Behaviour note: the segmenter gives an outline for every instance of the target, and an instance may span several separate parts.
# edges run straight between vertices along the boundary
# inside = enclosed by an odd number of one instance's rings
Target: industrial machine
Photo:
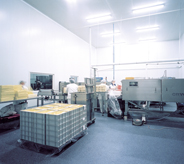
[[[64,92],[64,88],[69,84],[69,82],[61,81],[59,83],[59,92],[61,93],[59,97],[60,102],[63,101],[61,102],[66,103],[67,101],[67,93]]]
[[[94,106],[96,99],[94,97],[93,84],[94,86],[94,80],[90,78],[85,78],[85,82],[86,92],[76,92],[71,94],[71,100],[72,104],[81,104],[86,105],[87,113],[87,124],[93,123],[95,122],[94,113]]]
[[[150,101],[169,102],[178,102],[183,103],[184,101],[184,79],[136,79],[132,80],[122,80],[122,100],[125,100],[125,107],[124,118],[128,117],[127,116],[128,110],[128,102],[135,104],[131,101]],[[136,106],[139,106],[141,109],[146,110],[138,105]],[[162,110],[163,112],[163,107]]]
[[[70,85],[70,82],[60,81],[59,84],[59,92],[61,93],[59,97],[61,103],[62,100],[63,103],[67,103],[67,94],[65,90],[64,90],[69,83]],[[85,82],[77,82],[76,84],[79,86],[84,85],[85,85]]]
[[[38,96],[53,96],[55,94],[54,91],[55,90],[49,89],[40,89],[38,93]]]
[[[56,91],[52,89],[40,89],[38,93],[38,96],[44,97],[45,95],[45,99],[48,100],[53,100],[55,103],[56,97],[57,96],[61,97],[60,96],[61,94],[63,94],[58,91]]]
[[[77,82],[76,84],[79,86],[84,86],[86,85],[85,92],[76,92],[71,94],[71,103],[74,104],[79,104],[86,105],[87,111],[87,120],[89,125],[89,123],[93,123],[95,122],[94,113],[94,105],[93,107],[94,101],[94,94],[93,90],[94,80],[90,78],[85,78],[84,82]],[[67,102],[67,98],[66,87],[69,83],[69,82],[60,81],[59,84],[59,90],[61,94],[60,95],[59,100],[65,103]],[[88,84],[92,86],[87,86],[86,84]]]
[[[94,113],[94,109],[97,108],[97,94],[99,93],[96,93],[96,85],[100,84],[100,82],[96,82],[98,81],[93,79],[96,79],[96,70],[94,67],[94,78],[86,78],[85,77],[84,82],[81,82],[75,83],[79,86],[85,86],[85,88],[83,92],[76,92],[71,94],[71,103],[74,104],[81,104],[86,105],[87,111],[87,120],[88,124],[93,123],[95,122]],[[59,90],[61,93],[60,97],[59,98],[62,102],[66,103],[67,98],[67,94],[65,90],[66,86],[70,83],[68,82],[60,81],[59,84]],[[102,91],[101,94],[103,94]]]
[[[93,102],[93,98],[94,94],[92,93],[85,93],[75,92],[77,93],[72,93],[71,96],[71,103],[74,104],[79,104],[86,105],[87,113],[87,122],[94,122],[94,117]]]

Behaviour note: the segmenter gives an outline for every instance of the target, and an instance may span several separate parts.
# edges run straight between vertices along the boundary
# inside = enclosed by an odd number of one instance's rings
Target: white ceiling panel
[[[163,41],[179,39],[179,35],[184,32],[184,0],[119,0],[75,0],[75,2],[69,2],[69,0],[24,0],[24,1],[55,21],[69,30],[84,40],[89,42],[89,28],[91,28],[92,40],[92,45],[96,47],[104,47],[108,46],[112,43],[113,39],[112,37],[101,37],[100,33],[104,32],[113,31],[113,23],[114,25],[114,29],[120,31],[121,35],[115,37],[115,41],[124,41],[128,44],[136,44],[140,38],[155,36],[157,39],[157,41]],[[164,3],[165,6],[163,8],[152,11],[140,13],[136,14],[132,12],[132,8],[155,4],[156,3]],[[94,23],[90,23],[86,21],[87,17],[99,15],[105,13],[112,13],[112,18],[108,20],[100,22]],[[160,27],[160,29],[154,31],[144,32],[139,33],[135,31],[137,27],[142,26],[152,25],[157,23]]]

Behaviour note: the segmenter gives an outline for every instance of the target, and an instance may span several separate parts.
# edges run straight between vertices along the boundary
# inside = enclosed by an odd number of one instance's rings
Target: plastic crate
[[[24,112],[21,112],[21,139],[23,139],[37,143],[55,147],[59,147],[80,133],[84,129],[81,127],[86,126],[87,111],[85,106],[83,105],[75,105],[63,104],[61,105],[57,103],[53,104],[41,107],[41,108],[25,110]]]
[[[64,128],[66,128],[66,123],[62,123],[64,124],[52,125],[46,124],[46,131],[59,131],[63,129]]]
[[[60,147],[61,146],[66,142],[65,139],[61,139],[61,140],[54,141],[48,140],[46,141],[46,145],[54,147]]]

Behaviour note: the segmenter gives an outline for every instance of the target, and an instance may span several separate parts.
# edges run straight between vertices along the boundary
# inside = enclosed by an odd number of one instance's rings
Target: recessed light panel
[[[139,7],[135,8],[132,9],[132,12],[135,13],[147,12],[157,10],[162,8],[166,5],[163,3],[157,3],[159,4],[154,4],[146,6]]]
[[[94,22],[98,22],[108,20],[112,18],[112,15],[109,13],[105,14],[98,15],[92,16],[91,16],[85,19],[87,20],[87,21],[91,23]]]
[[[150,26],[140,27],[136,28],[136,31],[139,32],[150,31],[159,29],[159,25],[152,25],[154,26]]]
[[[111,32],[107,32],[101,33],[101,36],[104,37],[110,37],[114,35],[115,37],[115,35],[119,35],[122,34],[118,31],[113,32],[115,33]]]
[[[156,37],[151,37],[149,38],[143,38],[139,39],[139,42],[149,42],[156,41]]]

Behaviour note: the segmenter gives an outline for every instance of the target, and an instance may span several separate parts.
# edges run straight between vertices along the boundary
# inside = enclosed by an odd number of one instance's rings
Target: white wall
[[[59,25],[30,6],[20,0],[1,0],[0,3],[0,56],[0,85],[13,85],[18,84],[20,80],[25,80],[29,86],[30,84],[30,72],[34,72],[47,73],[54,74],[54,89],[58,89],[58,85],[59,81],[68,81],[70,75],[75,75],[79,76],[79,81],[84,81],[84,77],[89,77],[90,75],[89,45],[84,41],[63,27]]]
[[[174,41],[157,42],[153,42],[145,44],[127,45],[119,45],[115,47],[115,63],[127,63],[132,62],[149,61],[162,60],[177,59],[180,57],[179,52],[179,41],[177,40],[172,40]],[[180,71],[178,71],[182,69],[177,68],[175,68],[181,65],[177,65],[174,64],[170,65],[148,65],[147,68],[148,68],[146,72],[146,65],[134,65],[116,66],[115,77],[117,83],[120,84],[122,83],[120,81],[126,77],[142,77],[155,78],[159,78],[163,75],[165,70],[167,70],[167,76],[170,77],[174,77],[178,78],[181,77]],[[112,63],[113,59],[113,49],[112,47],[108,47],[106,48],[98,48],[97,50],[96,57],[96,61],[92,64],[99,64]],[[100,71],[96,74],[101,77],[107,77],[109,81],[113,79],[113,74],[112,69],[110,70],[112,71]],[[113,68],[112,67],[98,67],[99,69],[100,70],[109,68]],[[151,68],[155,68],[156,69],[151,69]],[[135,70],[130,70],[130,69],[134,69]]]
[[[180,58],[184,58],[184,32],[182,36],[180,39]],[[183,63],[182,68],[180,71],[181,77],[184,78],[184,65]]]

